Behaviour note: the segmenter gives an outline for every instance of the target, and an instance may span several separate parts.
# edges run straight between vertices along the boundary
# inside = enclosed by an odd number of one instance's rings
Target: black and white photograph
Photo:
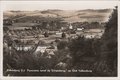
[[[86,1],[42,1],[36,2],[29,1],[27,2],[21,1],[17,2],[7,1],[3,3],[3,37],[3,43],[2,41],[3,47],[3,73],[2,71],[4,77],[61,77],[118,77],[118,4],[110,2],[112,4],[105,4],[108,2],[98,2],[96,5],[95,2]]]

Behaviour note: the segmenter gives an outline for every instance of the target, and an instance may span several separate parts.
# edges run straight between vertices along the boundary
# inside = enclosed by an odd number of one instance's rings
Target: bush
[[[67,46],[68,45],[66,41],[60,41],[57,46],[58,50],[65,49]]]

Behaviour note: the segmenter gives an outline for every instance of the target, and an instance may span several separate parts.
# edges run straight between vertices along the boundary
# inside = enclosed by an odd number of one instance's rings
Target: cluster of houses
[[[62,33],[64,32],[66,35],[67,40],[69,38],[76,38],[78,36],[84,36],[86,38],[91,38],[89,39],[94,38],[101,38],[101,36],[102,36],[104,32],[104,28],[99,28],[95,29],[97,28],[91,29],[85,29],[85,28],[81,26],[79,27],[75,27],[70,23],[69,22],[69,26],[65,27],[60,27],[62,28],[55,31],[53,30],[47,30],[48,33],[52,35],[49,36],[60,38],[61,38]],[[10,30],[7,31],[10,33],[7,33],[12,35],[10,35],[11,37],[14,36],[15,33],[17,33],[18,30],[22,35],[22,31],[24,31],[23,34],[28,34],[33,30],[33,26],[34,28],[36,24],[37,26],[37,23],[14,23],[14,24],[7,26],[4,26],[4,28],[6,27]],[[35,53],[39,52],[43,53],[46,52],[50,54],[48,55],[54,55],[54,51],[58,50],[57,49],[56,45],[55,47],[54,45],[54,49],[49,49],[48,47],[50,46],[37,46],[37,49],[36,47]],[[44,34],[40,34],[44,32],[44,31],[40,33],[38,30],[34,30],[35,33],[30,33],[35,35],[38,36],[39,40],[41,39],[42,40],[43,38],[43,41],[56,41],[54,40],[50,40],[48,36],[47,38],[42,35]],[[15,48],[18,50],[23,50],[23,48],[25,52],[26,51],[33,49],[32,48],[31,46],[26,46],[22,47],[24,46],[20,47],[20,46]],[[26,41],[32,39],[34,41],[36,40],[33,38],[29,38],[29,37],[27,35],[23,37],[26,38],[28,37],[28,39],[24,40]],[[11,34],[11,31],[14,31],[14,33]],[[4,22],[8,23],[7,21]],[[29,30],[27,31],[24,30]],[[33,36],[32,34],[31,36]],[[53,38],[55,39],[57,38]],[[47,39],[49,40],[46,40]],[[50,56],[49,57],[50,59]]]
[[[62,32],[65,32],[67,34],[72,34],[81,35],[85,37],[86,38],[100,38],[104,32],[104,28],[96,28],[98,29],[94,28],[90,29],[85,29],[86,26],[87,28],[88,24],[84,24],[78,27],[79,26],[76,27],[71,24],[73,23],[68,23],[67,26],[61,26],[61,28],[57,30],[46,30],[51,34],[56,34],[56,36],[61,37]],[[12,24],[10,25],[4,25],[4,28],[8,27],[7,28],[11,31],[21,31],[21,32],[25,30],[32,30],[36,28],[36,26],[39,27],[38,24],[41,22],[39,21],[36,22],[40,22],[38,23],[34,22],[32,23],[26,22],[28,23],[14,23],[14,21],[8,20],[4,20],[4,24]],[[47,22],[46,26],[47,24],[47,27],[51,27]],[[90,28],[91,26],[95,26],[96,25],[92,25],[90,26],[89,24]],[[41,29],[42,33],[44,33],[43,29],[42,31]],[[36,32],[38,30],[37,28]],[[37,35],[39,34],[34,34]],[[24,34],[26,34],[25,32]],[[13,33],[12,35],[14,35]],[[40,34],[39,35],[40,37]]]

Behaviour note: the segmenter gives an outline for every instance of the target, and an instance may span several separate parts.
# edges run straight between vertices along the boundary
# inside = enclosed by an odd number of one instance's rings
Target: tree
[[[85,57],[86,56],[90,56],[88,57],[94,56],[94,53],[92,45],[93,45],[93,39],[87,39],[83,37],[79,37],[76,39],[74,39],[70,42],[69,49],[71,53],[71,55],[73,58],[73,63],[76,64],[80,62],[80,58],[84,56]]]
[[[66,38],[66,34],[63,32],[62,34],[62,38]]]
[[[49,37],[49,36],[48,32],[45,32],[44,35],[45,37]]]
[[[57,47],[59,50],[64,49],[65,49],[66,46],[67,48],[67,42],[66,41],[62,41],[58,43]]]
[[[108,75],[117,76],[117,42],[118,44],[117,37],[117,31],[118,19],[116,18],[118,18],[117,14],[118,16],[117,11],[117,6],[116,9],[114,9],[112,14],[109,19],[110,20],[106,23],[105,30],[105,31],[101,39],[101,44],[102,42],[101,46],[100,57],[99,63],[98,61],[97,71],[99,71],[103,74],[104,72],[104,74],[110,76]]]

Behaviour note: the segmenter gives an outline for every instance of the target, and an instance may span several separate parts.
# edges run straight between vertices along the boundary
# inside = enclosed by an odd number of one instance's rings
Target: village
[[[54,51],[57,51],[57,41],[71,41],[69,40],[74,39],[78,37],[79,36],[83,36],[83,37],[92,39],[92,38],[96,39],[97,37],[97,39],[101,38],[101,37],[104,32],[104,28],[87,28],[85,27],[90,25],[88,24],[83,23],[81,26],[76,27],[71,24],[73,23],[67,23],[67,25],[63,27],[61,25],[60,28],[55,30],[51,30],[50,31],[51,27],[49,23],[46,24],[47,29],[41,29],[36,25],[39,25],[35,22],[39,22],[38,21],[34,21],[35,23],[14,23],[11,25],[6,25],[4,26],[4,36],[8,38],[8,36],[12,38],[12,42],[13,41],[15,46],[14,46],[17,51],[25,51],[34,50],[32,51],[36,53],[39,52],[44,53],[45,51],[49,53],[50,55],[54,55]],[[5,19],[4,24],[7,24],[11,22],[6,20]],[[9,40],[7,39],[4,40],[4,44],[8,45],[7,44],[6,42],[5,44],[5,40]],[[7,30],[5,30],[5,29],[9,29]],[[32,48],[34,47],[35,49]],[[95,26],[94,24],[93,26]],[[36,44],[36,48],[35,46]]]

